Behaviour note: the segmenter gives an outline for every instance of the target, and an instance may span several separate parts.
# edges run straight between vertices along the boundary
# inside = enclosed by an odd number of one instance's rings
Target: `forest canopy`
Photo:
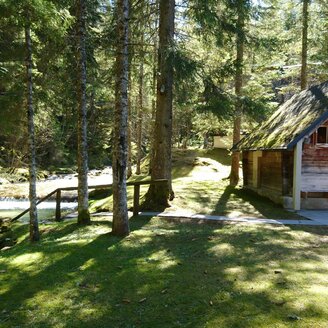
[[[265,119],[280,104],[291,97],[301,86],[303,1],[289,0],[241,1],[242,6],[238,6],[238,1],[195,0],[181,1],[175,3],[175,29],[174,40],[167,55],[174,71],[173,116],[173,145],[179,147],[194,146],[205,147],[214,135],[231,134],[236,99],[234,80],[237,67],[235,44],[236,40],[238,11],[242,10],[244,19],[243,35],[244,43],[244,56],[242,65],[243,81],[241,104],[243,115],[242,129],[248,131],[257,123]],[[0,24],[0,165],[4,167],[19,167],[27,165],[26,94],[24,27],[26,22],[25,5],[29,2],[33,53],[35,121],[37,164],[42,167],[75,165],[77,148],[77,96],[76,91],[77,77],[75,57],[77,35],[74,0],[40,0],[22,1],[0,0],[1,19]],[[115,99],[115,53],[116,38],[115,3],[111,1],[87,0],[86,30],[88,146],[90,167],[100,167],[111,164],[113,117]],[[159,7],[157,0],[130,0],[129,51],[129,124],[131,136],[132,162],[136,163],[138,150],[143,157],[150,152],[156,99],[156,91]],[[327,4],[323,1],[316,0],[309,3],[308,16],[307,58],[308,86],[327,80],[328,51]]]

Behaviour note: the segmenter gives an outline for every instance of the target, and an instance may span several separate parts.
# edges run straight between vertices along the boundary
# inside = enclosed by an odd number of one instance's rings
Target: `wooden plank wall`
[[[252,171],[253,165],[253,159],[252,152],[248,151],[243,151],[242,156],[242,164],[243,172],[244,186],[253,186],[253,169]]]
[[[278,196],[281,196],[283,191],[282,166],[282,151],[263,151],[261,159],[259,163],[259,172],[260,170],[259,179],[259,187],[264,190]]]
[[[292,196],[293,190],[293,172],[294,152],[292,151],[282,151],[282,170],[283,188],[282,193],[284,196],[289,195],[287,196]]]
[[[305,144],[303,149],[302,168],[302,185],[301,190],[307,192],[316,192],[314,191],[323,192],[328,192],[328,147],[324,145],[318,145]]]
[[[305,144],[303,149],[302,168],[302,173],[309,173],[328,174],[328,147],[326,146],[315,145]]]

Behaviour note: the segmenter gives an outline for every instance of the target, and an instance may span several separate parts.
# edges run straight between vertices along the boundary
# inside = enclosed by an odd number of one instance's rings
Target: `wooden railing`
[[[157,180],[149,180],[139,181],[127,182],[127,186],[134,186],[133,203],[133,214],[134,216],[138,215],[140,206],[140,185],[144,185],[163,184],[169,182],[165,179],[159,179]],[[56,201],[55,220],[60,222],[61,218],[61,199],[62,191],[77,191],[79,187],[65,187],[56,189],[44,197],[37,201],[36,206],[43,202],[47,200],[56,193]],[[114,184],[103,184],[105,185],[100,185],[88,186],[88,189],[111,189]],[[16,221],[24,215],[29,212],[30,209],[28,208],[18,215],[11,220],[11,222]]]

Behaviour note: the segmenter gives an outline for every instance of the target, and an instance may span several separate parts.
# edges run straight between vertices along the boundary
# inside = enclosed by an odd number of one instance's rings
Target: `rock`
[[[4,178],[0,178],[0,185],[3,185],[10,184],[10,180],[9,182],[8,180]]]
[[[96,200],[105,198],[112,195],[112,190],[108,189],[97,189],[90,191],[89,195],[90,199],[94,199]]]
[[[10,249],[13,247],[8,246],[4,246],[6,247],[1,248],[1,251],[5,251]]]
[[[301,318],[295,314],[290,314],[286,317],[290,320],[296,321],[301,320]]]

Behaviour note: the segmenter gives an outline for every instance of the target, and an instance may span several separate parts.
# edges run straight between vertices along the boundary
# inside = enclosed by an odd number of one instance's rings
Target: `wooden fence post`
[[[133,216],[137,216],[139,213],[139,206],[140,190],[140,186],[141,185],[137,184],[135,185],[134,186],[134,194],[133,211]]]
[[[60,221],[61,219],[61,191],[59,188],[56,193],[56,210],[55,219],[56,221]]]

